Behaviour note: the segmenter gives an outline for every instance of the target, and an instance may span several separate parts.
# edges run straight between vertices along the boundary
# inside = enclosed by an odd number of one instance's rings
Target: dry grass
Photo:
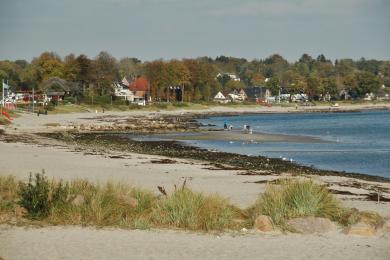
[[[224,199],[217,196],[209,196],[194,192],[184,187],[166,196],[158,197],[151,192],[118,183],[93,184],[85,180],[76,180],[68,182],[56,181],[48,181],[43,172],[31,177],[29,183],[19,183],[12,177],[0,177],[1,214],[14,214],[15,209],[20,204],[29,210],[26,218],[43,223],[69,225],[111,226],[143,229],[153,227],[179,228],[191,230],[222,230],[236,227],[234,220],[241,210],[231,205]]]
[[[215,195],[207,195],[192,191],[184,186],[168,194],[163,190],[164,196],[157,196],[149,191],[118,183],[93,184],[86,180],[76,180],[68,182],[48,180],[43,173],[39,175],[39,185],[37,185],[38,176],[31,178],[29,183],[17,182],[13,176],[0,176],[0,223],[11,223],[13,218],[18,223],[58,224],[65,225],[106,226],[143,229],[152,228],[174,228],[206,231],[239,229],[243,227],[252,227],[254,220],[260,213],[271,217],[275,225],[284,228],[286,220],[297,217],[314,216],[329,218],[343,225],[349,225],[361,221],[372,225],[376,227],[382,225],[383,219],[379,214],[371,212],[360,212],[356,209],[348,209],[342,208],[332,194],[324,187],[309,180],[283,180],[269,186],[252,207],[244,211],[231,204],[225,199]],[[19,205],[27,205],[28,213]]]
[[[157,226],[161,225],[167,227],[173,227],[194,230],[221,230],[234,228],[234,220],[237,216],[239,210],[235,208],[227,202],[227,200],[217,196],[207,196],[200,193],[193,192],[187,188],[183,188],[174,192],[161,200],[158,201],[152,212],[152,220]]]

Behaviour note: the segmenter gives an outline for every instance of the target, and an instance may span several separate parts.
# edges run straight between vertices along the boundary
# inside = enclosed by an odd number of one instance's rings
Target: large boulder
[[[352,225],[346,228],[344,231],[347,235],[370,236],[374,236],[376,234],[376,230],[375,227],[367,223],[362,222],[358,222],[358,223]]]
[[[271,218],[268,216],[264,215],[260,215],[255,219],[254,224],[254,229],[256,229],[258,231],[265,232],[269,232],[274,231],[273,223]]]
[[[337,230],[337,225],[333,222],[330,220],[326,218],[316,217],[300,217],[302,218],[297,218],[288,220],[287,223],[288,226],[292,231],[304,234],[323,233],[331,232]]]

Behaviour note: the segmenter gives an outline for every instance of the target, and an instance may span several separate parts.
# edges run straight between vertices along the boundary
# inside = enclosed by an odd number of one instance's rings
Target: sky
[[[298,60],[304,52],[315,57],[322,54],[331,59],[349,58],[356,59],[360,58],[390,60],[390,0],[157,0],[0,0],[0,60],[8,59],[12,60],[21,59],[30,60],[45,51],[54,51],[63,57],[68,54],[85,54],[92,58],[102,50],[107,51],[117,58],[136,57],[143,60],[182,58],[193,58],[203,56],[215,57],[221,55],[252,59],[263,59],[277,52],[290,61]]]

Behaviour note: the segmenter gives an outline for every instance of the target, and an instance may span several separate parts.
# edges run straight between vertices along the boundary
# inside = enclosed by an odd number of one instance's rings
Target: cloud
[[[381,2],[381,0],[307,0],[289,1],[283,0],[262,0],[258,1],[251,1],[213,9],[208,12],[211,16],[250,16],[269,15],[276,16],[314,14],[338,14],[354,12],[354,11],[359,10],[368,5],[377,2]]]

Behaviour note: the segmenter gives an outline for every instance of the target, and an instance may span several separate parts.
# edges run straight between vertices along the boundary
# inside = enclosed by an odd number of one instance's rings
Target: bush
[[[30,173],[29,181],[27,185],[23,183],[20,184],[20,197],[21,195],[20,205],[24,207],[28,212],[28,216],[33,219],[43,218],[48,216],[52,207],[59,203],[63,203],[66,201],[67,193],[67,187],[62,185],[62,182],[57,183],[54,185],[50,185],[50,184],[43,172],[41,173],[36,173],[34,179]]]
[[[342,213],[342,210],[338,202],[330,192],[326,188],[311,181],[304,180],[299,181],[293,180],[282,180],[279,185],[271,185],[267,186],[266,190],[257,201],[252,209],[252,219],[256,218],[257,215],[262,214],[270,216],[275,224],[283,226],[286,220],[293,218],[310,216],[323,217],[338,221]]]
[[[237,212],[232,206],[228,204],[226,200],[216,196],[204,196],[203,194],[194,192],[186,188],[183,188],[162,199],[153,209],[152,217],[154,222],[158,225],[188,229],[193,230],[221,230],[233,227],[233,220]]]
[[[28,213],[31,218],[37,218],[44,217],[48,215],[50,210],[49,200],[48,196],[49,192],[49,183],[44,175],[45,174],[36,174],[34,181],[32,175],[30,173],[29,181],[27,185],[21,183],[20,192],[21,199],[20,203],[26,210],[27,208]]]

